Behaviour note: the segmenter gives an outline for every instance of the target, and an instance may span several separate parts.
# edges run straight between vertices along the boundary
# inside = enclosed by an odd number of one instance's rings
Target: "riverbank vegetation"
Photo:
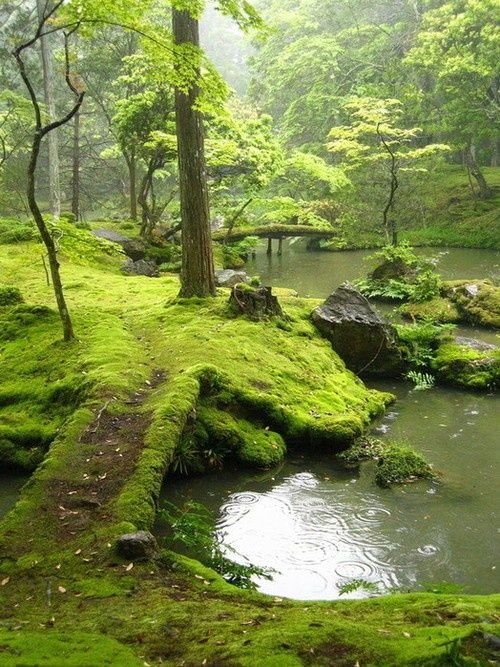
[[[260,238],[277,241],[280,255],[286,238],[305,235],[312,249],[380,248],[388,264],[405,264],[404,275],[372,275],[361,288],[373,297],[398,298],[413,324],[398,326],[400,366],[421,390],[441,381],[469,389],[494,391],[500,378],[498,350],[451,337],[450,322],[499,328],[499,289],[492,275],[476,281],[443,282],[432,266],[422,267],[406,243],[499,249],[498,35],[494,0],[437,2],[424,10],[413,3],[360,2],[354,13],[349,3],[218,1],[203,24],[203,2],[34,2],[1,4],[0,41],[0,472],[31,474],[17,504],[0,523],[0,663],[7,665],[271,665],[399,665],[484,664],[494,653],[488,638],[499,633],[498,597],[399,591],[381,598],[330,603],[297,602],[237,589],[228,580],[251,589],[260,569],[228,568],[224,553],[213,551],[209,528],[204,527],[205,565],[158,545],[151,534],[165,477],[215,472],[228,465],[274,471],[290,450],[327,453],[352,463],[367,454],[352,449],[395,397],[365,386],[314,327],[310,314],[320,304],[286,289],[271,291],[245,276],[233,289],[217,287],[214,266],[241,268]],[[375,480],[382,487],[434,476],[428,464],[404,442],[364,447],[377,462]],[[120,547],[125,535],[137,540],[145,530],[148,553],[132,557]],[[249,71],[238,55],[243,38],[254,53]],[[199,46],[200,21],[214,62]],[[225,80],[239,71],[238,97]],[[229,51],[219,59],[212,45],[225,43]],[[352,580],[341,592],[354,591],[360,580]]]

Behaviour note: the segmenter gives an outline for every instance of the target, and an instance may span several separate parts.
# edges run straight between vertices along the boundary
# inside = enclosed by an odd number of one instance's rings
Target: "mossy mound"
[[[453,302],[457,307],[462,316],[462,318],[466,323],[477,326],[500,328],[500,287],[495,286],[488,280],[481,281],[452,281],[446,282],[443,286],[443,294]]]
[[[412,302],[404,304],[399,308],[399,311],[405,319],[429,321],[444,323],[460,323],[461,316],[457,305],[443,297],[436,297],[430,300],[418,303]]]
[[[388,487],[394,484],[399,484],[411,482],[420,479],[429,479],[435,476],[430,466],[421,455],[408,446],[394,443],[389,443],[384,449],[383,453],[378,459],[375,480],[378,485],[384,487]]]
[[[19,304],[23,302],[24,300],[20,291],[18,288],[11,286],[0,286],[0,307],[10,306]]]
[[[436,477],[431,467],[422,456],[413,450],[409,445],[390,442],[370,437],[364,437],[358,439],[346,450],[338,455],[339,459],[348,466],[354,466],[366,460],[373,460],[377,462],[375,481],[379,486],[386,487],[396,484],[401,484],[415,481],[419,479],[428,479]]]
[[[84,397],[86,392],[86,380],[77,370],[78,362],[69,353],[73,347],[54,342],[59,322],[57,315],[45,306],[33,306],[23,304],[4,309],[0,314],[0,351],[2,358],[2,375],[0,383],[0,466],[31,471],[39,465],[59,429]]]
[[[500,386],[500,349],[484,350],[471,349],[471,347],[450,342],[442,345],[438,348],[432,367],[439,380],[458,387],[476,390],[492,390]]]
[[[500,288],[494,285],[488,280],[467,281],[463,280],[443,281],[440,290],[440,296],[433,299],[417,303],[406,303],[400,310],[404,317],[419,320],[431,319],[436,322],[449,323],[461,323],[474,326],[493,328],[500,328]]]

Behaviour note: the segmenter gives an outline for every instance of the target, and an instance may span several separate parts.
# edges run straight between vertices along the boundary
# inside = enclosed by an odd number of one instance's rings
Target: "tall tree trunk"
[[[464,153],[464,159],[469,175],[474,178],[478,187],[478,198],[483,199],[489,198],[492,194],[492,192],[486,181],[484,176],[476,160],[475,153],[475,147],[472,142],[466,149]]]
[[[74,116],[73,139],[72,172],[72,200],[71,209],[77,223],[80,217],[80,135],[80,112],[78,111]]]
[[[134,151],[133,150],[129,153],[124,154],[128,170],[129,180],[130,219],[136,222],[138,218],[137,197],[137,163]]]
[[[59,219],[61,210],[59,156],[58,133],[56,129],[48,135],[49,194],[50,208],[55,219]],[[44,98],[48,113],[50,124],[54,121],[56,117],[54,82],[54,76],[52,60],[52,51],[50,42],[51,36],[41,34],[40,41],[41,56],[43,77]],[[44,21],[44,17],[49,4],[46,0],[37,0],[37,6],[38,20],[41,25]]]
[[[74,335],[71,318],[65,300],[59,269],[59,263],[57,257],[57,251],[54,240],[45,224],[44,220],[36,200],[36,191],[35,180],[36,168],[43,135],[38,129],[34,135],[30,160],[28,168],[28,182],[27,195],[29,207],[44,244],[46,247],[53,287],[59,314],[62,322],[64,340],[69,341],[73,339]]]
[[[191,82],[187,91],[176,89],[175,100],[182,229],[182,253],[181,286],[179,297],[204,297],[214,295],[216,291],[211,236],[204,150],[204,141],[202,115],[195,107],[199,92],[198,84]],[[199,48],[199,22],[188,13],[174,8],[172,12],[172,22],[174,41],[177,46],[188,45]]]

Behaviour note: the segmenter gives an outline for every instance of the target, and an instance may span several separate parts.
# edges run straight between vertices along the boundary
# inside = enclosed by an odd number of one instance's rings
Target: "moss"
[[[356,465],[365,460],[373,459],[376,460],[382,456],[388,444],[378,438],[363,437],[358,439],[348,448],[338,454],[338,458],[347,465]]]
[[[434,477],[431,467],[422,456],[406,445],[391,443],[384,448],[383,454],[378,458],[375,479],[377,484],[383,487],[387,487],[396,484],[404,483],[420,479],[428,479]]]
[[[401,306],[399,309],[404,318],[411,319],[429,321],[444,323],[456,323],[460,322],[461,318],[458,306],[449,300],[443,297],[437,297],[427,301],[416,303],[408,303]]]
[[[24,632],[0,630],[0,644],[1,662],[4,667],[17,667],[21,665],[43,667],[53,667],[57,655],[57,664],[66,667],[103,667],[107,665],[123,665],[140,667],[144,664],[132,651],[115,640],[98,633],[69,632],[60,632],[47,629],[39,632],[30,630]],[[46,628],[51,628],[49,623]]]
[[[460,319],[466,323],[474,325],[497,328],[500,328],[500,287],[497,287],[487,280],[467,281],[449,281],[443,284],[443,293],[456,307],[460,315]]]
[[[439,347],[432,365],[433,370],[441,381],[459,387],[476,390],[490,390],[496,388],[500,383],[500,350],[496,349],[488,350],[476,350],[469,347],[452,343],[446,343]]]

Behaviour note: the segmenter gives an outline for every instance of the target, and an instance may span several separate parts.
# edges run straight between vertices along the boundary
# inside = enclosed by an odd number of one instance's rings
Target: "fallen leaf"
[[[0,583],[1,586],[4,586],[8,584],[10,580],[10,577],[5,577]]]
[[[411,637],[411,634],[407,632],[404,632],[402,633],[404,637],[409,638]]]
[[[74,555],[79,555],[82,551],[82,549],[77,549],[74,553]]]
[[[59,586],[58,589],[59,592],[64,594],[65,593],[67,592],[66,588],[62,587],[64,586]]]
[[[130,571],[134,566],[134,564],[133,563],[129,563],[126,567],[125,569],[126,571]]]

